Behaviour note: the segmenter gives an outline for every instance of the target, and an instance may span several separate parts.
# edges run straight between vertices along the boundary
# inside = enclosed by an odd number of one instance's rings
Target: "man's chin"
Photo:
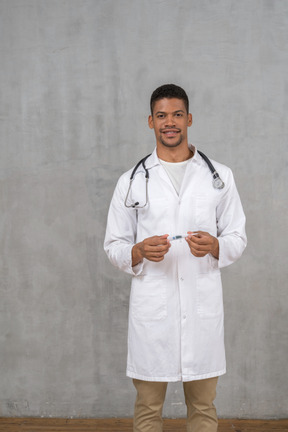
[[[182,143],[182,139],[180,140],[179,140],[176,142],[169,142],[162,140],[161,141],[162,144],[166,147],[170,148],[174,148],[178,146]]]

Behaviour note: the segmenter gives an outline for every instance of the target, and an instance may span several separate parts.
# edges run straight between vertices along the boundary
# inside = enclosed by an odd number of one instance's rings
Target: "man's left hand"
[[[217,259],[219,259],[219,243],[217,238],[213,236],[206,232],[199,231],[195,233],[189,231],[187,235],[186,240],[189,246],[191,253],[196,257],[203,257],[210,253]]]

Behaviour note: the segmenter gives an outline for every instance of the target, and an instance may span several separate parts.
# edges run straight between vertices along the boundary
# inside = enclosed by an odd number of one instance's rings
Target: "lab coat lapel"
[[[157,154],[156,147],[153,152],[149,158],[147,160],[146,167],[149,169],[155,167],[154,169],[156,169],[159,177],[161,181],[161,182],[165,183],[162,185],[165,186],[165,192],[178,196],[172,183],[165,169],[160,163]]]
[[[194,156],[190,159],[188,164],[187,164],[184,176],[182,182],[180,190],[179,197],[181,198],[183,194],[187,193],[191,194],[192,193],[194,188],[197,183],[197,176],[200,174],[197,174],[196,165],[201,165],[203,162],[201,157],[198,153],[196,147],[190,148],[194,151]]]

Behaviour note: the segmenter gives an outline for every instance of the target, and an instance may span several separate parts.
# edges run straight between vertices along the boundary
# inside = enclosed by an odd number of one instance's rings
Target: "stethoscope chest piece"
[[[213,187],[216,189],[223,189],[225,185],[221,178],[208,157],[202,152],[198,150],[198,152],[207,164],[211,172],[213,179]]]
[[[213,175],[213,187],[216,189],[223,189],[225,185],[225,184],[222,180],[217,172],[214,172]]]

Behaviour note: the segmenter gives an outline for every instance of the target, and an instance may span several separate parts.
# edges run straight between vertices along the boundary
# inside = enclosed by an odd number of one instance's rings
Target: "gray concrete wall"
[[[228,373],[219,382],[217,402],[220,417],[276,418],[287,417],[287,356],[287,239],[288,37],[288,2],[283,0],[181,0],[1,0],[0,50],[1,204],[0,269],[1,291],[0,312],[0,416],[112,417],[133,415],[134,393],[131,382],[125,376],[129,278],[111,267],[102,249],[107,209],[117,177],[154,148],[154,136],[147,126],[150,94],[156,86],[168,82],[178,83],[189,92],[194,122],[189,139],[211,157],[227,164],[233,169],[246,213],[249,245],[241,261],[224,271]],[[185,410],[180,382],[169,387],[165,410],[165,416],[185,416]]]

